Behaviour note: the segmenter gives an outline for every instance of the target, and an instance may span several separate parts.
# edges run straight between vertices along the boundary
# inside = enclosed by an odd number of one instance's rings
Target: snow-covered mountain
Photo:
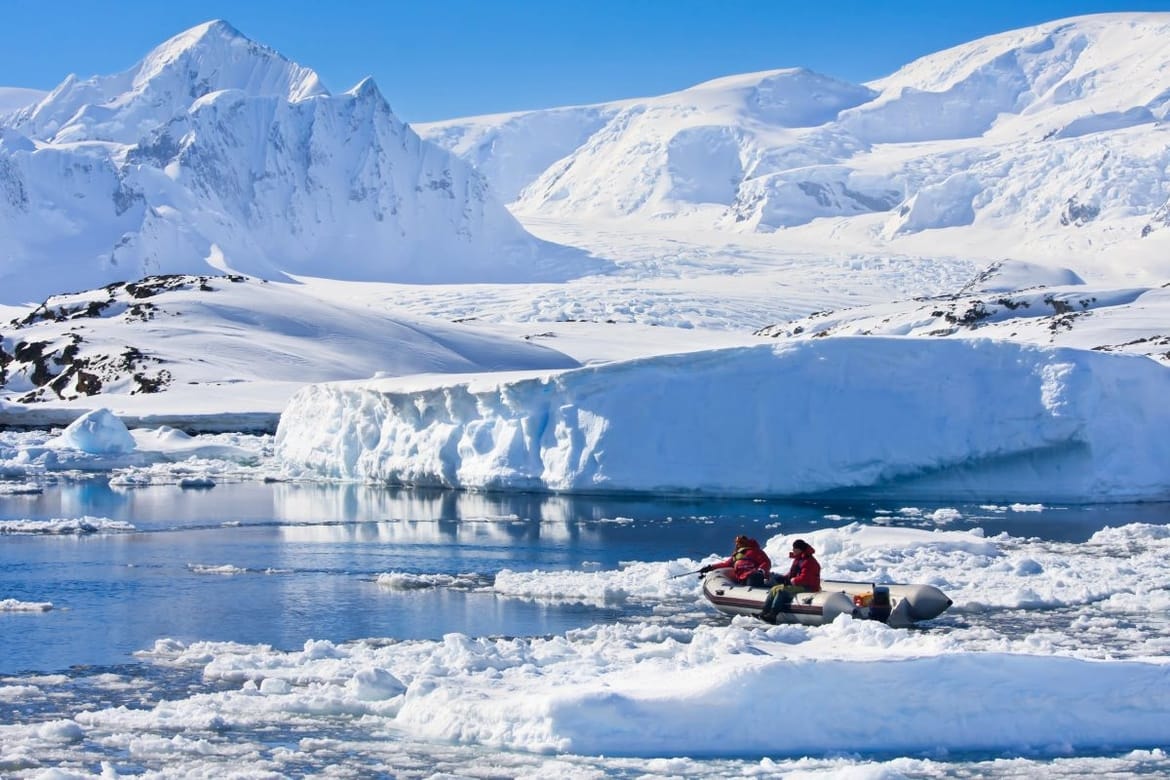
[[[626,104],[621,102],[589,106],[560,108],[474,117],[455,121],[416,124],[412,126],[422,137],[448,149],[473,165],[488,178],[495,192],[507,203],[516,200],[523,189],[557,161],[578,149],[622,111]]]
[[[987,254],[1063,263],[1074,257],[1110,269],[1170,276],[1170,46],[1170,13],[1126,13],[1078,17],[987,37],[913,61],[889,77],[863,85],[848,84],[800,68],[733,76],[664,96],[576,108],[419,125],[420,133],[462,155],[498,181],[499,192],[517,195],[512,209],[522,217],[654,221],[704,229],[819,234],[855,247],[936,252],[940,242],[970,244]]]
[[[197,26],[165,42],[125,73],[82,80],[70,76],[40,102],[8,115],[0,124],[0,303],[38,301],[51,294],[162,273],[237,272],[276,280],[289,275],[410,282],[559,280],[588,267],[576,252],[540,241],[528,234],[492,194],[479,173],[444,150],[422,140],[395,116],[371,79],[340,95],[329,94],[315,73],[244,37],[227,23],[218,21]]]
[[[605,218],[638,215],[658,217],[675,215],[701,205],[733,202],[740,183],[757,175],[769,150],[785,144],[802,144],[803,132],[831,121],[843,110],[874,98],[874,91],[801,69],[790,69],[722,78],[665,96],[605,104],[499,115],[416,125],[419,133],[473,162],[493,180],[501,194],[517,194],[516,208],[523,213],[558,215],[588,214]],[[825,152],[810,144],[798,153],[805,165],[823,157]]]

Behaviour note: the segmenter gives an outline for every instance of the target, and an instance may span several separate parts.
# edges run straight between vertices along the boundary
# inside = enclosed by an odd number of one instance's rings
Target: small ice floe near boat
[[[952,605],[952,601],[938,588],[923,584],[892,584],[823,580],[820,592],[795,594],[788,605],[778,610],[776,622],[818,625],[831,623],[838,615],[845,614],[858,619],[878,620],[894,627],[906,627],[918,622],[935,618]],[[731,616],[740,615],[759,616],[771,587],[736,584],[726,577],[722,570],[714,570],[703,578],[703,596],[720,611]]]

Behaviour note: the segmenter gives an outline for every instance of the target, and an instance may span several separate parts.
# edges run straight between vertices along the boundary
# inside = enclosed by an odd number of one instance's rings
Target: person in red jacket
[[[779,584],[772,587],[765,601],[763,611],[757,616],[768,622],[775,622],[777,613],[789,604],[794,594],[819,591],[821,587],[821,566],[814,556],[815,551],[804,539],[797,539],[793,543],[789,556],[792,560],[789,574],[777,577]]]
[[[727,576],[736,583],[760,586],[766,585],[770,578],[771,561],[755,539],[742,535],[735,537],[735,546],[733,554],[725,560],[702,567],[699,571],[702,575],[715,569],[731,569]]]

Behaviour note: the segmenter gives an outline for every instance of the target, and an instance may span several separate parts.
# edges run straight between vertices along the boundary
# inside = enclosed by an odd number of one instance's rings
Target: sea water
[[[617,610],[569,604],[552,605],[495,598],[483,588],[498,570],[609,570],[626,561],[658,561],[728,554],[734,536],[743,532],[761,540],[857,522],[937,527],[937,508],[873,504],[579,498],[399,490],[378,487],[267,483],[224,484],[211,489],[165,485],[120,489],[96,479],[50,487],[35,495],[0,496],[0,521],[46,521],[40,533],[0,535],[0,599],[53,604],[48,615],[0,613],[0,674],[122,663],[160,638],[230,641],[296,648],[312,637],[345,640],[376,636],[415,639],[460,632],[472,635],[543,635],[590,623],[632,616],[628,604]],[[948,505],[945,527],[1068,541],[1082,540],[1111,522],[1167,522],[1166,505],[1047,507],[1008,516],[975,506]],[[391,572],[452,577],[448,587],[389,589],[378,584],[378,575]],[[85,529],[51,521],[89,518]]]
[[[125,706],[149,707],[168,698],[229,686],[223,681],[203,681],[192,668],[151,664],[141,656],[161,641],[253,644],[293,652],[314,639],[332,642],[437,639],[453,633],[474,637],[541,637],[599,624],[653,620],[684,626],[728,620],[701,601],[695,577],[694,597],[664,605],[617,599],[613,604],[577,600],[501,598],[491,587],[496,572],[608,571],[632,561],[669,561],[727,555],[736,534],[789,541],[819,529],[858,524],[958,530],[980,527],[985,533],[1077,544],[1102,528],[1132,523],[1170,524],[1168,505],[1030,506],[1011,512],[990,506],[712,500],[501,495],[294,483],[245,483],[184,487],[172,484],[119,488],[99,478],[46,485],[42,491],[0,497],[0,600],[46,607],[0,613],[0,686],[63,675],[65,695],[0,704],[0,725],[54,720],[82,709]],[[398,752],[391,763],[417,759],[419,774],[431,762],[448,761],[459,775],[483,752],[452,747],[429,749],[412,744]],[[290,723],[287,733],[255,737],[266,749],[301,736]],[[607,775],[638,774],[638,763],[601,762]],[[383,767],[367,776],[410,774],[410,770]],[[1019,630],[1035,630],[1035,620],[1024,620]],[[111,679],[135,681],[126,685],[100,684]],[[963,619],[944,614],[938,625]]]

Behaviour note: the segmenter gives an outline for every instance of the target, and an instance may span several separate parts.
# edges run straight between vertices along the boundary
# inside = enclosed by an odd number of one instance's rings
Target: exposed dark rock
[[[1100,210],[1097,205],[1080,203],[1077,198],[1074,196],[1069,198],[1060,218],[1061,224],[1065,226],[1074,225],[1080,227],[1095,219],[1099,216]]]
[[[1170,200],[1166,200],[1168,201],[1154,211],[1149,222],[1142,228],[1141,237],[1146,237],[1156,230],[1165,227],[1170,226]]]
[[[58,331],[51,339],[0,337],[0,388],[7,387],[19,376],[34,387],[18,400],[29,403],[96,395],[112,384],[130,381],[134,386],[130,394],[162,392],[173,383],[173,376],[169,370],[156,367],[164,361],[131,345],[114,354],[95,351],[86,341],[83,325],[63,334]],[[100,318],[122,317],[127,323],[147,322],[163,311],[158,304],[149,300],[169,291],[186,290],[214,293],[217,282],[241,283],[248,279],[243,276],[156,275],[133,282],[118,282],[84,293],[73,293],[51,297],[23,318],[9,323],[12,332],[31,331],[38,335],[44,331],[33,331],[44,324]]]

